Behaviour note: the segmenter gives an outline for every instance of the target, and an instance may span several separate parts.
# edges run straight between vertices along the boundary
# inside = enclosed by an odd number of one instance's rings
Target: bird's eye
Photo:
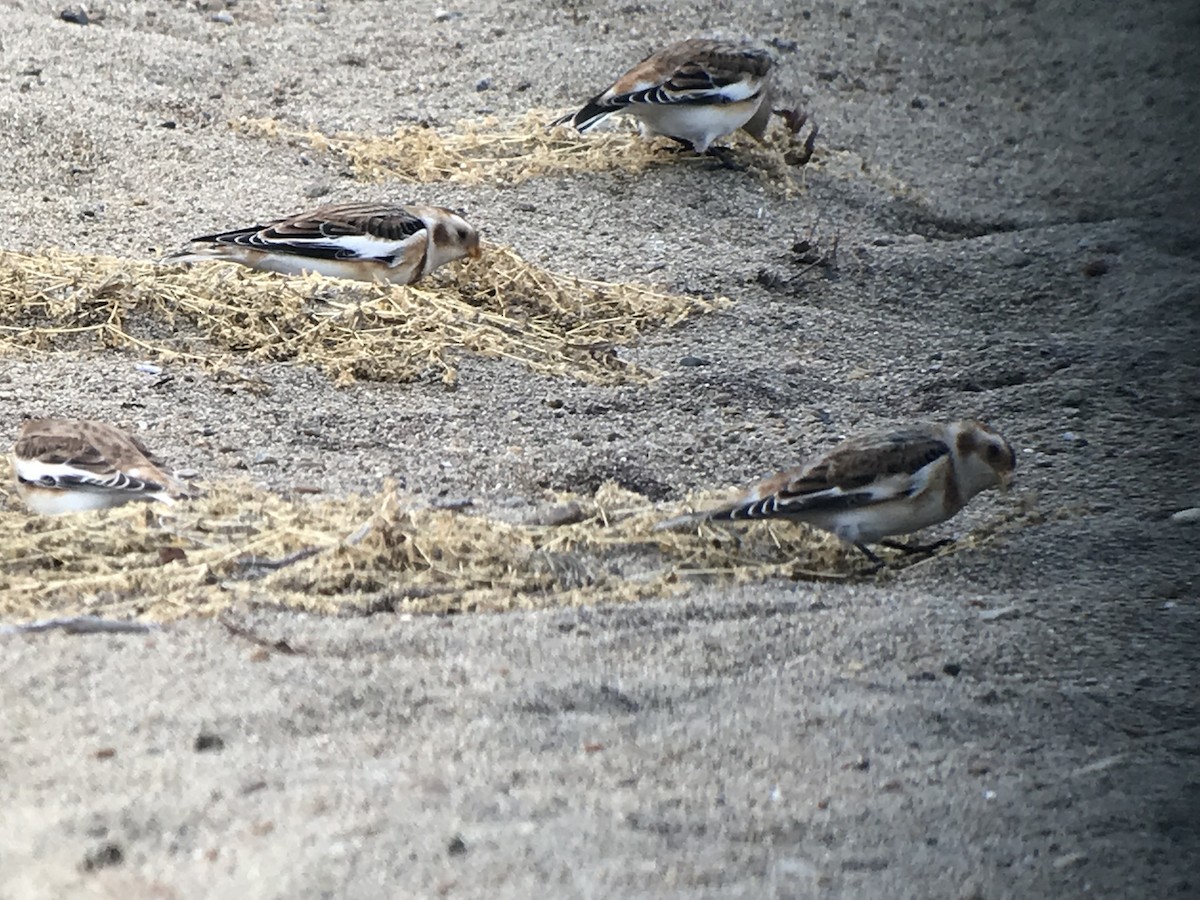
[[[995,444],[988,444],[986,452],[986,457],[989,463],[997,463],[1001,460],[1003,453],[1000,447]]]

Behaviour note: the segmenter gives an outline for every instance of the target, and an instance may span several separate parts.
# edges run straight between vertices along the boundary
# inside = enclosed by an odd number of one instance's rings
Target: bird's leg
[[[862,542],[855,541],[854,546],[866,556],[872,562],[872,567],[869,571],[871,575],[879,571],[886,566],[885,562],[873,552]]]
[[[877,542],[882,546],[901,551],[908,554],[921,553],[931,553],[943,547],[950,545],[954,543],[954,539],[944,539],[927,544],[909,544],[885,539]]]
[[[694,147],[692,143],[686,139],[668,135],[661,135],[655,132],[651,132],[643,131],[643,136],[649,138],[663,137],[672,142],[666,149],[670,152],[676,154],[689,154],[694,152]]]
[[[706,152],[706,155],[718,161],[721,168],[742,172],[746,171],[748,167],[744,163],[738,162],[736,158],[737,154],[732,148],[724,146],[710,146]]]

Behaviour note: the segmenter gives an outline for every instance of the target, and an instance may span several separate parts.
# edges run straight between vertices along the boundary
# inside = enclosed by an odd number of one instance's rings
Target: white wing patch
[[[712,92],[714,96],[721,96],[728,102],[739,102],[751,99],[762,89],[758,86],[744,81],[741,81],[734,84],[728,85],[714,92]]]
[[[102,475],[90,472],[62,463],[52,464],[37,460],[17,460],[15,466],[18,478],[38,486],[53,488],[136,494],[151,493],[162,490],[165,485],[144,481],[127,473],[113,470]]]
[[[394,257],[402,256],[403,250],[416,240],[425,241],[428,231],[424,229],[402,241],[386,240],[369,235],[344,236],[332,239],[322,239],[304,243],[336,249],[345,254],[345,259],[354,259],[368,261],[386,260],[391,261]]]

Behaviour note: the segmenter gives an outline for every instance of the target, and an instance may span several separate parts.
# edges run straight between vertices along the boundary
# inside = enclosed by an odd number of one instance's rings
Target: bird
[[[647,57],[620,77],[610,87],[587,102],[582,108],[555,121],[552,125],[570,124],[583,133],[614,113],[624,111],[636,117],[645,136],[662,135],[673,139],[704,155],[713,142],[742,128],[761,139],[771,114],[769,77],[773,64],[772,56],[759,47],[723,41],[694,38],[677,42]]]
[[[977,493],[994,487],[1009,488],[1017,461],[1011,444],[992,428],[974,419],[941,423],[916,424],[846,439],[825,453],[749,486],[735,502],[722,508],[661,523],[660,529],[695,520],[722,521],[780,518],[796,520],[833,533],[858,548],[872,562],[882,567],[883,561],[865,545],[873,542],[904,550],[926,550],[938,545],[915,547],[888,541],[888,537],[911,533],[953,518]]]
[[[103,509],[138,500],[158,501],[169,505],[188,494],[184,485],[164,470],[163,465],[137,438],[118,428],[99,421],[45,418],[28,420],[23,423],[10,455],[18,493],[31,511],[46,516]]]
[[[411,285],[439,267],[467,256],[477,258],[481,251],[478,231],[457,213],[446,208],[430,206],[403,206],[368,203],[327,204],[308,212],[241,229],[193,238],[186,249],[162,258],[162,263],[186,263],[209,260],[222,260],[238,263],[257,270],[293,274],[313,272],[336,278]]]

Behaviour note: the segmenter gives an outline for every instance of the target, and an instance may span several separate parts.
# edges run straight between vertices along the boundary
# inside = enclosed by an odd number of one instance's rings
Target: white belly
[[[134,499],[140,499],[134,495],[124,496],[114,493],[104,493],[74,490],[60,490],[34,487],[21,485],[18,490],[23,500],[29,509],[37,514],[54,516],[72,513],[93,511],[117,506]],[[152,499],[144,494],[141,499]]]
[[[626,110],[636,116],[642,124],[643,132],[687,140],[699,154],[705,152],[712,142],[735,131],[747,123],[755,114],[762,100],[761,96],[741,102],[717,105],[655,104],[631,104]]]
[[[916,497],[888,501],[856,509],[834,513],[822,513],[804,517],[804,521],[834,533],[846,540],[853,542],[872,543],[886,537],[911,533],[942,522],[953,516],[959,509],[953,509],[948,516],[942,492],[926,490]]]
[[[314,273],[328,277],[351,280],[408,283],[411,279],[412,271],[403,267],[391,269],[380,263],[334,260],[282,254],[256,253],[245,263],[258,270],[275,272],[287,275],[299,275]]]

